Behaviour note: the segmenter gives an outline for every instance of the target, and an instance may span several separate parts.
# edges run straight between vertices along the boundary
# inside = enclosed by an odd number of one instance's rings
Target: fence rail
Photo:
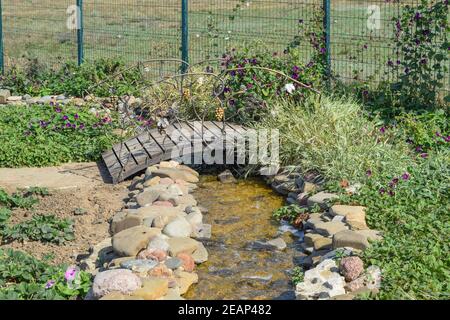
[[[227,49],[252,45],[255,40],[260,40],[274,51],[282,51],[298,33],[299,24],[313,24],[318,18],[323,20],[330,74],[340,79],[362,81],[370,83],[394,79],[396,75],[387,68],[387,62],[393,51],[394,29],[393,18],[398,17],[405,4],[418,4],[420,0],[391,1],[379,0],[184,0],[0,0],[0,68],[4,70],[15,64],[20,64],[31,58],[54,66],[66,61],[76,61],[80,63],[100,58],[120,57],[129,63],[156,58],[180,58],[184,61],[196,62],[221,56]],[[311,57],[312,47],[305,41],[299,45],[305,61]],[[445,80],[445,89],[449,90],[449,75]]]

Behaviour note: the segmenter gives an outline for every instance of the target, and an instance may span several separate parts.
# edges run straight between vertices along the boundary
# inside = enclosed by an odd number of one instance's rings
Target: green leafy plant
[[[10,196],[7,192],[0,188],[0,205],[6,206],[8,208],[30,208],[35,204],[39,201],[38,200],[31,196],[25,196],[20,193],[15,193],[11,195]]]
[[[29,220],[12,226],[6,225],[1,232],[2,240],[5,241],[37,241],[54,243],[59,245],[74,239],[73,222],[67,219],[59,219],[52,215],[35,215]]]
[[[299,283],[303,282],[304,278],[304,271],[302,267],[297,267],[299,266],[295,267],[294,267],[292,271],[292,275],[291,278],[294,285],[296,285]]]
[[[292,222],[297,218],[299,214],[304,212],[307,210],[296,205],[294,204],[290,204],[292,205],[285,206],[275,210],[272,215],[273,218],[278,221],[282,220],[286,220],[287,221]]]
[[[92,284],[92,278],[90,274],[65,265],[51,265],[47,261],[39,260],[23,252],[10,249],[4,250],[0,248],[0,299],[47,300],[78,299],[84,298]]]

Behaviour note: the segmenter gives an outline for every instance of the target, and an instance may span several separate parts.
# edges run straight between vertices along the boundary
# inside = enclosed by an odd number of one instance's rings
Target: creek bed
[[[289,233],[280,234],[279,229],[279,224],[271,219],[272,211],[284,205],[284,198],[276,193],[261,179],[253,179],[241,180],[237,183],[225,184],[220,183],[215,176],[202,176],[197,191],[193,194],[201,206],[207,208],[209,212],[205,215],[204,222],[212,225],[212,238],[203,242],[209,253],[209,260],[198,267],[199,283],[191,288],[184,297],[188,299],[249,299],[255,300],[272,299],[294,299],[294,289],[291,279],[290,271],[293,267],[295,258],[302,255],[298,247],[299,241]],[[253,242],[273,239],[279,236],[285,240],[287,247],[284,251],[272,250],[258,248]]]

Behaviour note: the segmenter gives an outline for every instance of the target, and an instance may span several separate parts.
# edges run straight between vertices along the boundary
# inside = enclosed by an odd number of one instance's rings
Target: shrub
[[[368,170],[382,174],[387,174],[404,171],[411,162],[407,142],[397,142],[398,132],[393,130],[387,130],[380,122],[367,120],[360,105],[348,98],[322,97],[321,101],[311,97],[301,104],[285,101],[277,101],[272,104],[273,116],[268,117],[256,126],[278,129],[280,133],[280,159],[284,165],[297,165],[305,171],[318,171],[331,181],[339,181],[345,179],[352,183],[365,181]]]
[[[118,141],[118,137],[113,134],[114,124],[113,119],[114,115],[102,114],[93,114],[88,107],[60,106],[47,106],[33,105],[31,106],[5,106],[0,109],[0,138],[2,142],[0,146],[0,166],[5,167],[36,166],[48,166],[73,161],[94,161],[99,159],[102,152]]]

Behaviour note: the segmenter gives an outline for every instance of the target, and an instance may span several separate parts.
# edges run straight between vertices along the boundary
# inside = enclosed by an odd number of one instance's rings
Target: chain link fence
[[[192,63],[220,57],[227,49],[254,46],[257,40],[275,52],[284,50],[289,42],[298,34],[299,23],[310,24],[322,19],[330,22],[324,26],[330,40],[328,52],[332,74],[340,79],[376,83],[382,80],[393,80],[396,76],[386,65],[394,50],[394,18],[400,16],[402,7],[406,4],[418,4],[418,0],[239,0],[22,0],[1,0],[2,18],[2,54],[5,69],[32,59],[54,66],[67,61],[87,61],[103,58],[119,57],[128,63],[159,58],[174,58],[188,60]],[[307,40],[300,45],[305,62],[310,58],[312,49]],[[172,70],[179,70],[179,62],[173,62]],[[449,90],[449,75],[445,80],[445,89]]]

